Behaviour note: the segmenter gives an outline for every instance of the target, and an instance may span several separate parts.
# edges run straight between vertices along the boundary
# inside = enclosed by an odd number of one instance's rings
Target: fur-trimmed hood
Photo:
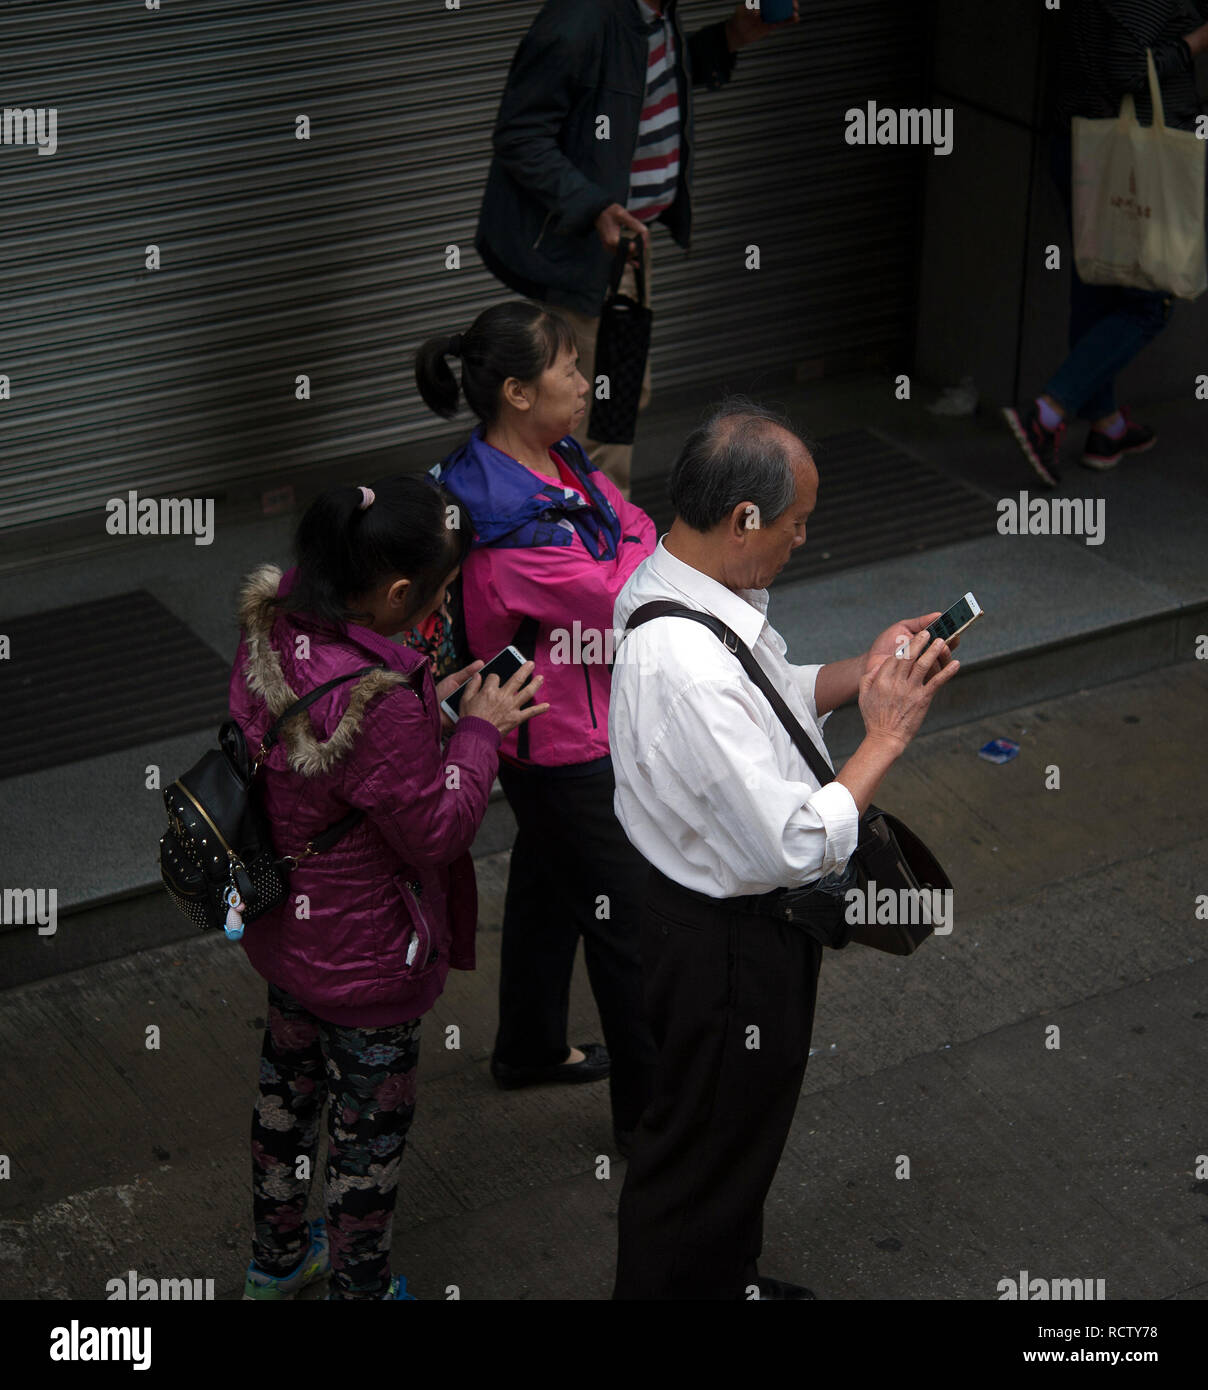
[[[274,626],[282,614],[276,602],[284,574],[276,565],[263,565],[248,576],[241,589],[237,614],[247,642],[247,657],[242,670],[250,691],[264,700],[272,720],[278,718],[291,704],[323,681],[296,690],[287,682],[280,654],[271,641]],[[310,778],[329,772],[350,750],[371,699],[404,685],[419,699],[414,680],[415,671],[373,670],[345,687],[336,687],[329,698],[339,698],[345,689],[350,690],[347,708],[326,742],[316,736],[309,710],[300,711],[282,727],[279,738],[291,769]],[[401,655],[410,656],[407,648],[395,648]],[[416,663],[422,668],[422,655],[415,653]],[[372,664],[368,655],[361,665]],[[332,670],[326,680],[338,673]]]

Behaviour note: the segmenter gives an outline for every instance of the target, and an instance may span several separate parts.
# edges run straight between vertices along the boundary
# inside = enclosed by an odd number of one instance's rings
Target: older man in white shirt
[[[820,666],[789,664],[784,641],[767,622],[768,586],[801,543],[817,499],[818,477],[809,449],[781,416],[740,400],[726,402],[687,440],[671,475],[675,524],[622,590],[613,617],[618,632],[647,603],[668,600],[717,617],[749,648],[801,725],[824,752],[822,727],[830,711],[858,696],[867,736],[834,779],[821,786],[768,701],[720,639],[697,621],[667,615],[643,622],[621,638],[614,668],[609,724],[618,816],[630,839],[652,866],[641,940],[647,1013],[660,1052],[654,1094],[636,1134],[620,1205],[616,1298],[813,1298],[809,1290],[758,1275],[763,1205],[789,1131],[808,1057],[824,932],[817,934],[768,911],[787,889],[840,886],[865,812],[882,778],[913,738],[936,692],[959,668],[943,642],[928,643],[925,627],[939,612],[897,622],[860,657]]]

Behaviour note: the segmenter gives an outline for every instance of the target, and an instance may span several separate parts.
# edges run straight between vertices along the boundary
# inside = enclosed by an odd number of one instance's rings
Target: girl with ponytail
[[[467,533],[448,523],[454,500],[426,479],[395,476],[369,486],[333,488],[314,499],[297,528],[295,570],[264,566],[247,578],[240,601],[241,640],[230,684],[230,708],[251,749],[258,749],[271,723],[297,699],[331,681],[342,681],[286,723],[255,774],[277,853],[292,862],[288,895],[278,907],[249,923],[241,940],[249,960],[269,985],[252,1143],[254,1236],[244,1298],[285,1299],[330,1270],[332,1299],[407,1298],[405,1282],[389,1275],[391,1225],[401,1156],[414,1111],[420,1020],[442,991],[449,968],[473,969],[476,893],[470,850],[497,770],[499,740],[548,706],[529,704],[539,686],[527,665],[503,687],[471,665],[435,686],[422,655],[390,640],[438,609],[465,556]],[[304,1222],[310,1179],[297,1176],[298,1156],[317,1159],[318,1125],[327,1099],[326,1218]],[[440,700],[468,679],[460,720],[443,748]],[[458,768],[458,787],[448,787],[447,767]]]
[[[578,371],[574,335],[562,317],[539,305],[518,301],[487,308],[465,332],[430,339],[419,348],[415,363],[418,391],[435,414],[450,418],[463,398],[479,422],[466,442],[431,472],[461,505],[473,540],[461,572],[462,610],[468,652],[487,660],[510,643],[534,660],[551,713],[509,734],[500,748],[500,782],[517,819],[502,929],[500,1015],[491,1068],[500,1087],[610,1079],[614,1139],[623,1155],[649,1094],[656,1049],[645,1021],[637,941],[647,865],[629,843],[613,812],[614,783],[607,737],[613,604],[629,576],[656,544],[653,523],[592,464],[572,434],[585,417],[588,384]],[[579,935],[607,1046],[568,1043],[566,1006]]]

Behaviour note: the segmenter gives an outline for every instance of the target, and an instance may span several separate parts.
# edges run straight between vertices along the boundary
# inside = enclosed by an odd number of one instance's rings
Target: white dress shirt
[[[629,615],[648,601],[669,600],[716,615],[742,639],[828,762],[813,693],[819,665],[795,666],[785,661],[786,643],[766,621],[767,590],[734,592],[668,553],[661,539],[655,551],[636,569],[619,596],[613,613],[617,639],[609,719],[610,746],[616,779],[615,811],[632,844],[664,875],[687,888],[718,898],[763,893],[782,887],[797,887],[842,871],[857,842],[859,812],[848,789],[834,780],[821,786],[766,699],[722,642],[702,624],[679,617],[658,618],[621,637]]]

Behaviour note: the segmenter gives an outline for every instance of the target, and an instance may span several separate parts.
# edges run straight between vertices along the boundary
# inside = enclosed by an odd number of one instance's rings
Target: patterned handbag
[[[634,438],[641,391],[650,343],[653,315],[646,303],[645,275],[641,259],[634,267],[638,299],[619,293],[619,287],[634,240],[623,237],[619,243],[612,269],[608,294],[600,315],[595,352],[595,375],[607,378],[608,398],[600,399],[594,391],[587,434],[591,439],[601,443],[631,444]]]

